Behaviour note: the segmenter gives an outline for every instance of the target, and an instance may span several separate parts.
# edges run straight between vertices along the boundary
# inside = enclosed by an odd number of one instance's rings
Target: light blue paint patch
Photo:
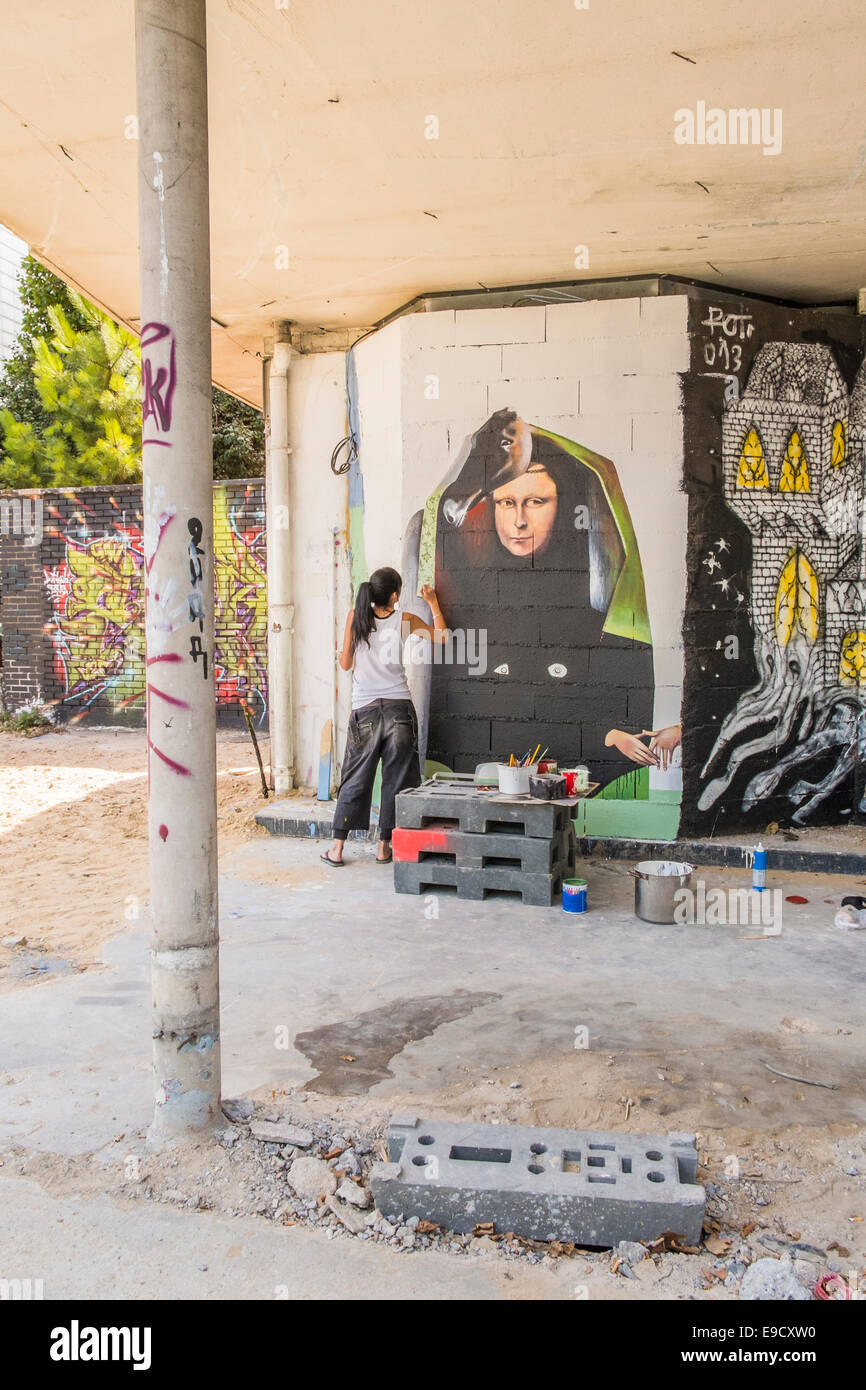
[[[317,801],[326,802],[331,800],[330,788],[331,772],[331,756],[330,751],[320,758],[318,775],[317,794]]]
[[[311,838],[315,838],[317,833],[317,826],[315,822],[311,821],[309,824],[309,833]]]
[[[178,1052],[190,1051],[205,1052],[213,1048],[219,1042],[219,1035],[200,1035],[195,1042],[188,1041],[180,1045]]]
[[[353,349],[346,354],[346,387],[348,428],[350,437],[355,441],[356,449],[351,457],[348,478],[349,541],[350,565],[353,595],[357,593],[359,586],[367,577],[367,570],[363,527],[364,509],[364,495],[363,480],[358,451],[360,444],[360,426],[357,393],[357,381]]]
[[[348,430],[351,439],[355,440],[356,450],[360,441],[360,428],[356,369],[353,348],[346,354],[346,387]],[[357,454],[354,449],[348,476],[348,496],[350,508],[358,507],[363,510],[364,500],[363,479]]]

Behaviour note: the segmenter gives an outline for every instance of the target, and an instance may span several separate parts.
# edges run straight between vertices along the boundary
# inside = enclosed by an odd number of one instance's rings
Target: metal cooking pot
[[[694,866],[682,861],[640,861],[631,872],[635,879],[635,913],[643,921],[658,924],[670,924],[674,923],[675,895],[678,890],[691,887]]]

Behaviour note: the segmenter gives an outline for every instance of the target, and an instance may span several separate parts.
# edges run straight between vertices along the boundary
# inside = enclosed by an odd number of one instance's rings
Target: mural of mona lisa
[[[631,767],[667,766],[679,741],[679,727],[652,732],[653,657],[642,570],[631,519],[613,463],[590,450],[523,420],[511,409],[494,414],[471,439],[453,475],[434,493],[409,525],[404,563],[412,594],[423,583],[433,583],[454,632],[487,633],[486,668],[483,673],[466,660],[466,639],[458,637],[442,652],[443,660],[415,676],[414,698],[426,737],[426,756],[457,771],[472,770],[479,762],[522,754],[540,742],[564,766],[587,762],[593,779],[608,787]]]

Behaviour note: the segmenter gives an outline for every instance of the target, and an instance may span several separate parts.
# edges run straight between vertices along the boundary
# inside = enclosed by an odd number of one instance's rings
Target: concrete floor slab
[[[499,899],[473,904],[442,892],[411,900],[394,894],[390,869],[374,863],[372,845],[351,845],[346,868],[336,873],[319,862],[321,843],[257,837],[223,859],[221,885],[224,1094],[304,1086],[336,1095],[370,1095],[382,1104],[448,1105],[457,1088],[498,1075],[524,1078],[520,1100],[537,1104],[536,1122],[583,1125],[602,1122],[576,1103],[596,1095],[607,1059],[625,1094],[644,1097],[639,1129],[702,1128],[745,1119],[759,1128],[790,1122],[793,1096],[800,1124],[863,1122],[866,1108],[861,1079],[866,933],[843,933],[832,925],[836,905],[857,883],[827,876],[770,877],[770,885],[808,897],[807,905],[786,905],[781,934],[765,937],[760,925],[650,927],[632,913],[633,885],[624,863],[587,863],[590,910],[584,917]],[[107,943],[103,970],[49,978],[6,995],[0,1021],[0,1141],[62,1153],[81,1153],[147,1124],[151,1107],[148,933],[141,928]],[[739,887],[748,881],[739,870],[707,869],[707,886]],[[764,1065],[830,1083],[838,1089],[782,1083]],[[527,1119],[526,1110],[515,1116],[501,1100],[502,1119]]]
[[[515,1269],[508,1272],[486,1260],[458,1260],[430,1251],[421,1259],[346,1237],[331,1238],[302,1227],[287,1229],[250,1218],[227,1219],[214,1213],[182,1214],[157,1205],[124,1209],[109,1199],[52,1198],[33,1182],[0,1180],[0,1205],[5,1213],[0,1234],[0,1267],[7,1278],[42,1279],[45,1300],[133,1299],[200,1300],[434,1300],[563,1299],[573,1297],[574,1273]]]

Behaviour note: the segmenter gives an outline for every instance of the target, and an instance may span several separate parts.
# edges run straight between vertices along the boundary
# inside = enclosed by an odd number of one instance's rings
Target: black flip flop
[[[320,859],[328,864],[332,867],[344,867],[344,860],[336,861],[331,859],[327,851],[320,855]]]
[[[376,860],[377,864],[389,864],[393,862],[393,850],[389,850],[387,857],[380,858],[377,853]]]

